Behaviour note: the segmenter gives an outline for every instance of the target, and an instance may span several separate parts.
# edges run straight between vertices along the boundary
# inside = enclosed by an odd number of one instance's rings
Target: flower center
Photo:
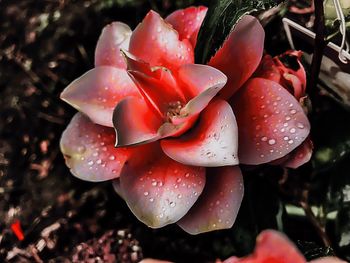
[[[176,102],[171,102],[168,104],[168,108],[166,113],[165,116],[167,121],[170,122],[173,117],[181,115],[180,114],[180,112],[183,107],[184,106],[182,102],[178,101],[174,101]]]

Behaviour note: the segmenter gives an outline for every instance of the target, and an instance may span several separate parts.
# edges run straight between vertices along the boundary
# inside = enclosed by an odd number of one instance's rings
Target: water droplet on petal
[[[274,145],[276,142],[276,140],[272,139],[271,139],[268,141],[269,145]]]
[[[305,126],[301,123],[298,123],[297,126],[298,128],[303,129],[304,127]]]

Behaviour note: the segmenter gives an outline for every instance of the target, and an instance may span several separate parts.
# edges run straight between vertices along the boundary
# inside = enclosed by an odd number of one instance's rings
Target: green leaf
[[[195,63],[206,64],[210,59],[222,45],[239,20],[245,15],[253,12],[271,8],[279,4],[282,0],[215,0],[211,2],[205,18],[199,32],[197,44],[195,50]]]
[[[298,247],[308,261],[316,259],[321,257],[334,256],[335,256],[333,249],[329,247],[322,247],[313,242],[302,241],[298,241],[297,244]]]

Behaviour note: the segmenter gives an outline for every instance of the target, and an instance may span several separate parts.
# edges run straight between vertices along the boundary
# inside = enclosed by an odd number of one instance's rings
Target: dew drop
[[[274,145],[276,142],[276,140],[274,139],[270,139],[268,142],[269,145]]]
[[[147,192],[144,192],[144,195],[147,196],[149,195],[149,192],[145,191]]]
[[[305,126],[301,123],[298,123],[297,126],[298,128],[303,129],[304,127]]]
[[[86,150],[85,146],[79,146],[77,149],[78,153],[82,154],[82,152],[83,154]]]
[[[263,142],[267,141],[267,137],[265,136],[261,138],[261,141],[265,141]]]
[[[290,130],[290,134],[291,132],[292,134],[296,132],[296,129],[295,128],[291,128]]]

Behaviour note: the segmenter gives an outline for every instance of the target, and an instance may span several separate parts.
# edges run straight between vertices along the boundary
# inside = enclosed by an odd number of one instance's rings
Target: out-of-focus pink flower
[[[255,250],[251,255],[241,258],[233,256],[223,261],[217,259],[216,263],[308,263],[304,257],[291,241],[283,234],[274,230],[266,230],[261,232],[257,238]],[[334,257],[322,257],[308,262],[311,263],[344,263],[346,262]],[[140,262],[145,263],[170,263],[167,261],[163,261],[152,259],[146,259]]]
[[[242,258],[232,257],[222,262],[223,263],[306,263],[306,260],[293,243],[288,240],[288,238],[281,233],[273,230],[265,230],[257,237],[256,246],[254,251],[251,255]],[[326,257],[310,261],[310,263],[344,263],[346,262],[334,257]],[[222,261],[217,261],[219,263]]]
[[[123,23],[115,22],[105,27],[98,41],[95,54],[95,68],[71,83],[61,94],[61,98],[80,111],[72,120],[62,136],[61,149],[68,165],[75,176],[88,181],[101,181],[114,179],[113,184],[115,189],[124,199],[137,218],[151,227],[158,228],[175,222],[186,231],[192,234],[231,227],[235,220],[243,195],[243,182],[238,163],[257,164],[271,162],[292,153],[308,136],[310,127],[308,120],[297,100],[280,83],[261,77],[251,77],[261,61],[263,51],[264,31],[257,19],[251,16],[244,16],[231,33],[222,47],[206,65],[194,64],[194,49],[198,32],[207,9],[203,7],[190,7],[173,13],[164,20],[155,11],[150,11],[134,31]]]

